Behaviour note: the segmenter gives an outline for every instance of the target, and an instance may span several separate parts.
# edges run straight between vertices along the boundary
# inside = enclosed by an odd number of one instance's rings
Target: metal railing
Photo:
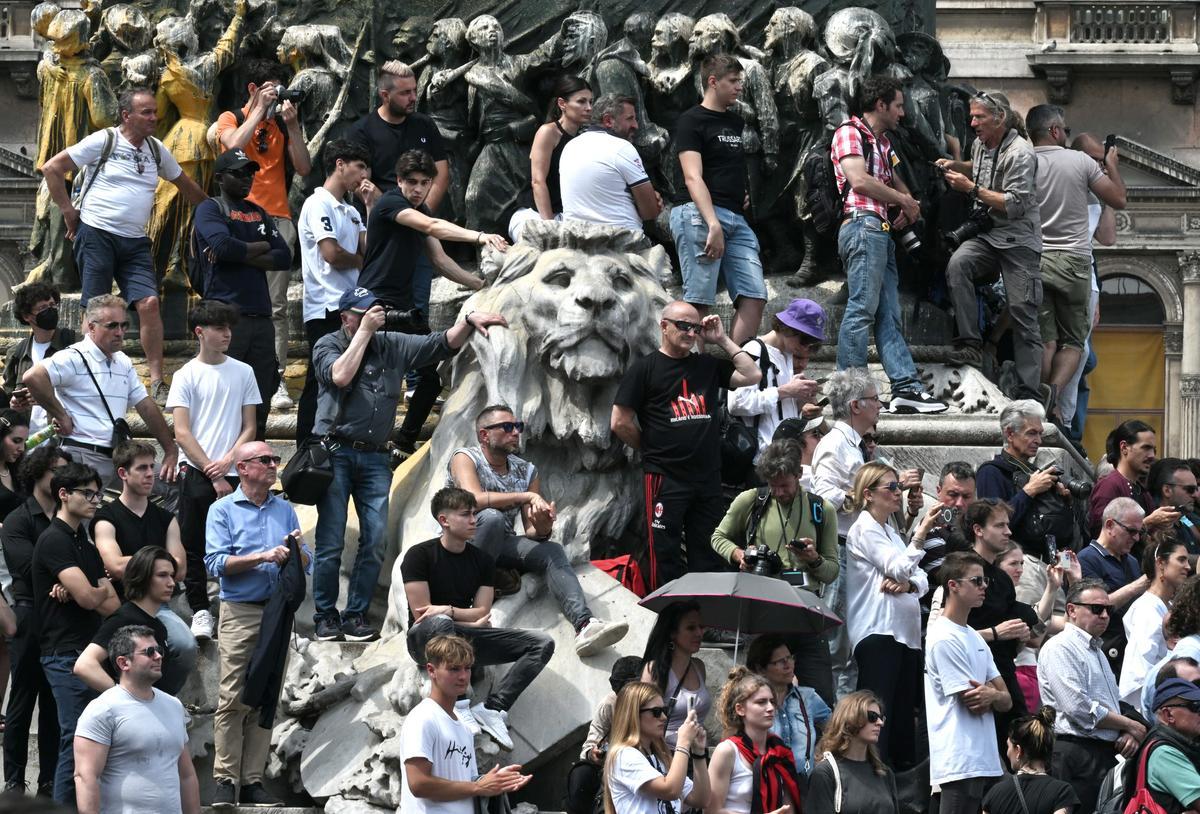
[[[1075,43],[1168,43],[1172,37],[1172,13],[1169,7],[1162,5],[1102,4],[1090,3],[1073,7],[1071,11],[1071,23],[1070,42]]]

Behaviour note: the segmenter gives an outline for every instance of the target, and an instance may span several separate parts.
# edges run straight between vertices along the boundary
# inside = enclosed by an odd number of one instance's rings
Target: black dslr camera
[[[966,220],[957,227],[944,233],[944,239],[952,251],[957,249],[964,242],[989,231],[994,227],[994,223],[989,212],[988,207],[976,201],[968,213]]]
[[[744,554],[744,562],[746,570],[750,573],[763,576],[776,576],[780,574],[783,568],[783,561],[779,554],[764,546],[752,546],[746,548]]]
[[[268,110],[265,118],[269,120],[275,117],[283,103],[290,101],[297,106],[301,104],[305,97],[305,91],[301,90],[281,87],[278,90],[276,98],[271,104]]]
[[[1047,471],[1054,475],[1057,483],[1061,483],[1075,499],[1084,499],[1089,497],[1092,491],[1093,485],[1090,481],[1082,479],[1077,479],[1065,476],[1065,473],[1055,464],[1050,464],[1042,471]]]
[[[420,309],[415,308],[404,310],[392,308],[385,308],[383,331],[420,335],[430,334],[430,327],[427,319]]]

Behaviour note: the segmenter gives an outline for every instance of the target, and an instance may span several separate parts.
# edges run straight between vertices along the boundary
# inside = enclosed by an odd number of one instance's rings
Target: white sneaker
[[[214,627],[214,621],[211,612],[207,610],[198,610],[193,615],[191,623],[191,634],[199,641],[206,641],[213,639]]]
[[[582,657],[591,655],[621,640],[626,635],[629,625],[625,622],[605,622],[593,616],[584,627],[577,633],[575,641],[575,650],[578,656]]]
[[[480,734],[482,730],[480,724],[473,713],[471,708],[469,699],[462,699],[455,702],[455,714],[459,721],[468,728],[473,736]]]
[[[504,711],[492,710],[485,707],[483,703],[471,707],[471,711],[480,728],[494,739],[501,748],[510,752],[513,748],[513,743],[509,734],[507,723],[508,713]]]
[[[289,410],[295,405],[287,390],[286,384],[281,380],[277,390],[271,399],[271,409],[283,411]]]

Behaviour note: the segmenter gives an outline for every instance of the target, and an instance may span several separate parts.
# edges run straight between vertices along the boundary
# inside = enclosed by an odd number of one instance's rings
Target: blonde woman
[[[768,679],[740,665],[731,671],[720,695],[718,713],[724,728],[725,739],[714,750],[709,771],[712,804],[707,814],[790,814],[801,807],[801,794],[791,748],[770,731],[776,715],[775,693]]]
[[[883,707],[878,696],[868,691],[859,691],[847,695],[837,704],[818,747],[821,756],[813,772],[805,809],[823,814],[898,814],[899,808],[894,775],[881,759],[877,749],[885,719]]]
[[[896,470],[874,461],[858,469],[852,489],[851,510],[861,512],[847,534],[847,624],[850,643],[858,669],[858,689],[873,690],[889,709],[900,711],[884,728],[879,750],[884,761],[896,768],[910,768],[916,751],[914,712],[922,698],[921,610],[919,600],[928,590],[928,577],[918,565],[924,553],[925,527],[917,529],[909,546],[888,523],[888,518],[902,507],[901,485]]]
[[[696,809],[704,808],[709,802],[708,768],[705,762],[706,735],[693,710],[679,729],[675,749],[669,752],[664,739],[668,710],[658,686],[644,682],[631,682],[620,691],[615,704],[604,776],[604,801],[606,814],[679,814],[684,806]],[[687,777],[689,759],[694,762],[694,780]]]

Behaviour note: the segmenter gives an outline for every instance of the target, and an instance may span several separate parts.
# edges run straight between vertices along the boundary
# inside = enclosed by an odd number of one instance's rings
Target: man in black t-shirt
[[[367,250],[357,287],[370,290],[382,304],[403,310],[418,309],[426,322],[429,314],[428,287],[422,292],[419,282],[418,261],[426,256],[440,275],[473,290],[481,289],[483,281],[462,268],[444,252],[440,241],[445,240],[488,246],[504,252],[509,246],[502,236],[464,229],[448,221],[432,217],[426,203],[439,170],[428,152],[413,150],[402,154],[396,165],[397,185],[387,190],[377,201],[368,218],[367,233]],[[417,381],[402,425],[396,434],[397,446],[406,454],[415,451],[416,439],[442,388],[435,365],[417,370]]]
[[[757,238],[742,214],[746,199],[746,162],[742,143],[743,119],[729,109],[737,100],[743,89],[743,68],[738,58],[724,53],[705,58],[701,66],[704,90],[703,102],[680,115],[672,134],[685,186],[677,189],[669,219],[684,279],[683,299],[705,314],[715,303],[718,279],[723,278],[736,312],[729,332],[737,345],[757,335],[767,296]]]
[[[548,663],[554,651],[554,640],[540,632],[490,627],[490,620],[494,591],[495,561],[484,551],[467,543],[475,534],[476,501],[470,492],[452,486],[439,490],[433,497],[431,510],[442,529],[442,536],[413,546],[404,554],[401,570],[409,612],[408,651],[418,664],[423,663],[425,646],[434,636],[455,634],[469,640],[474,647],[476,666],[507,664],[513,665],[482,703],[471,706],[465,698],[455,704],[455,715],[474,732],[487,731],[504,750],[513,748],[507,725],[508,709]]]
[[[102,559],[86,535],[86,524],[94,515],[103,493],[100,476],[93,468],[82,464],[70,463],[54,471],[50,484],[58,507],[54,518],[35,544],[31,573],[36,616],[41,620],[41,664],[56,701],[60,734],[60,748],[54,783],[53,798],[62,805],[73,806],[75,798],[73,746],[75,726],[80,714],[96,694],[73,674],[74,663],[94,635],[103,618],[118,609],[119,601],[111,582],[105,575]]]
[[[645,479],[650,589],[654,589],[690,571],[726,570],[726,562],[712,551],[710,539],[724,513],[720,477],[721,463],[718,412],[719,390],[755,385],[762,376],[755,359],[726,336],[719,315],[701,318],[696,308],[685,302],[673,302],[664,309],[660,322],[662,340],[659,349],[633,362],[627,369],[616,394],[611,421],[611,431],[631,448],[641,450]],[[731,358],[723,361],[705,353],[692,353],[697,338],[720,346]],[[682,553],[686,540],[687,564]]]

